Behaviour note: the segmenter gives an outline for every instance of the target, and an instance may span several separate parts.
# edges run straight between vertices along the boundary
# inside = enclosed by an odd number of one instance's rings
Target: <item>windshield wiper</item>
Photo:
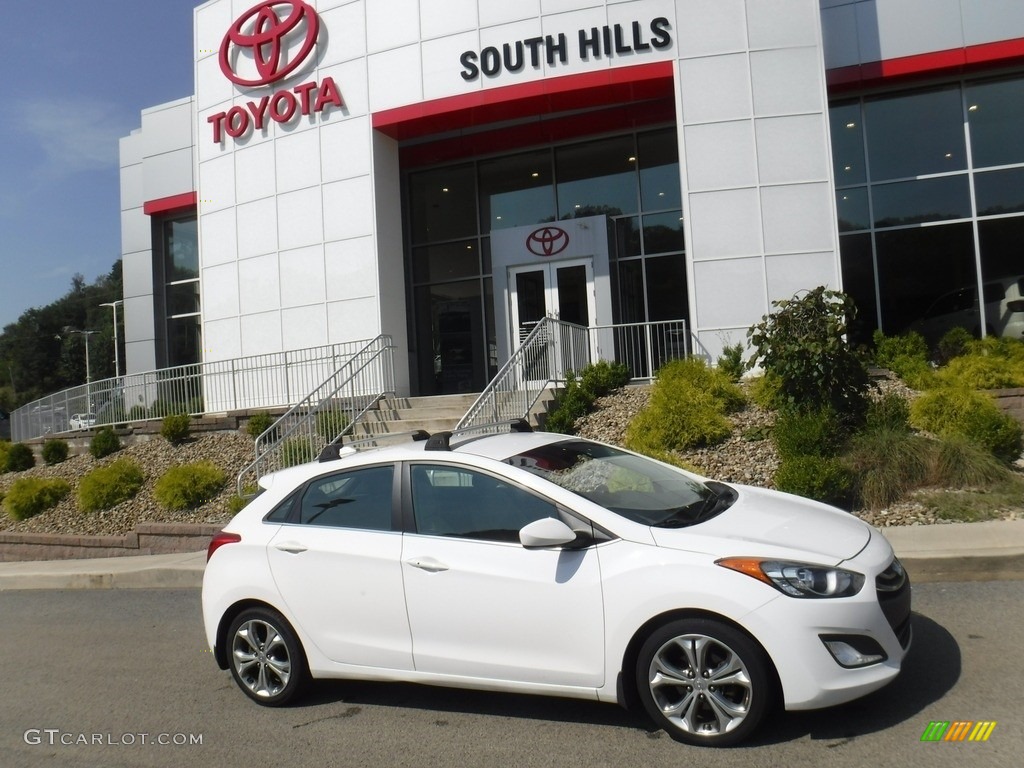
[[[721,502],[727,498],[725,494],[716,493],[708,487],[708,494],[702,500],[671,511],[670,515],[664,519],[651,525],[652,527],[671,528],[680,528],[694,525],[707,519],[714,513],[718,511]]]

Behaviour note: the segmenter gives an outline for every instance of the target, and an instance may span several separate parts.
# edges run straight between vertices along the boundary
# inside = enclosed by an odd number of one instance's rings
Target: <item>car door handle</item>
[[[304,552],[309,548],[296,542],[282,542],[284,543],[274,544],[275,548],[281,551],[293,554],[298,554]]]
[[[433,573],[440,572],[448,570],[448,566],[433,558],[414,558],[405,561],[408,565]]]

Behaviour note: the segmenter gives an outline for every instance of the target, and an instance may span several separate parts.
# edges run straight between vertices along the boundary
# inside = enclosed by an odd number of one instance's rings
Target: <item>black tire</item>
[[[744,633],[724,623],[708,619],[683,619],[670,622],[654,630],[642,645],[637,659],[636,672],[637,691],[644,708],[653,720],[676,740],[695,745],[723,747],[739,743],[754,731],[765,714],[773,694],[768,660],[762,649]]]
[[[229,666],[232,676],[242,691],[254,701],[264,706],[274,707],[286,704],[304,687],[309,674],[303,650],[288,622],[276,611],[266,608],[251,608],[240,613],[231,623],[227,636],[227,649]]]

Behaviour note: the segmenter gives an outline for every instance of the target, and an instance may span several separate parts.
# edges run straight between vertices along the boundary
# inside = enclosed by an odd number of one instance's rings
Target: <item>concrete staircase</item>
[[[408,432],[421,429],[433,434],[452,430],[477,399],[478,393],[413,397],[388,397],[383,399],[356,424],[353,433],[353,439],[359,440],[363,437]],[[530,413],[530,422],[536,428],[542,428],[545,414],[550,408],[556,393],[552,390],[546,390]]]

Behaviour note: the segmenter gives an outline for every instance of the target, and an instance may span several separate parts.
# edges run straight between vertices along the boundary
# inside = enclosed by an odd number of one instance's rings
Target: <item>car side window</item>
[[[318,478],[310,483],[303,494],[300,506],[298,522],[304,525],[386,531],[392,530],[392,495],[394,470],[392,464],[351,470]]]
[[[519,542],[519,529],[531,522],[548,517],[559,518],[555,505],[498,477],[468,469],[443,465],[414,464],[411,468],[411,487],[413,510],[417,532],[424,534],[509,542]]]

